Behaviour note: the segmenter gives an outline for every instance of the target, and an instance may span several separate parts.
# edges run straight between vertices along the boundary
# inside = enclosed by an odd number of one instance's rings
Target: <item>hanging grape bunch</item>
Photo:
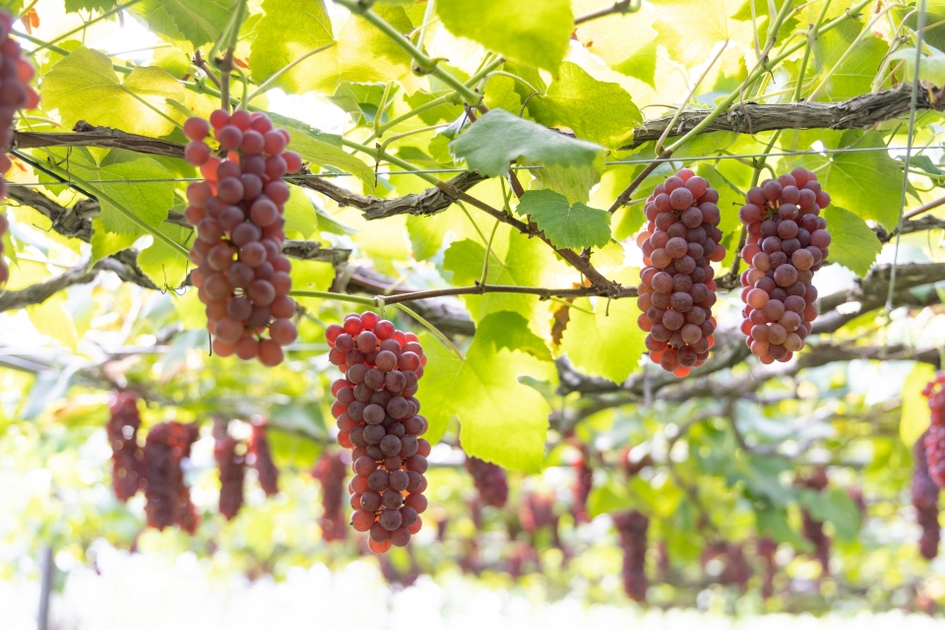
[[[427,360],[415,335],[396,330],[391,322],[381,319],[373,312],[347,315],[342,325],[331,325],[326,328],[326,339],[330,347],[329,360],[345,373],[345,377],[334,382],[330,391],[337,398],[331,409],[340,431],[338,441],[343,447],[353,449],[351,460],[355,475],[349,485],[354,511],[351,521],[357,531],[370,532],[369,548],[376,553],[386,552],[392,545],[405,546],[422,525],[419,515],[427,508],[427,501],[422,493],[427,485],[424,474],[431,447],[427,441],[418,437],[427,431],[427,420],[418,414],[421,403],[414,397]]]
[[[831,540],[824,531],[824,522],[816,520],[806,507],[802,512],[802,528],[803,534],[815,547],[814,556],[821,564],[823,575],[829,575],[830,546]],[[823,491],[828,485],[828,478],[825,469],[818,467],[810,477],[800,477],[796,479],[795,485],[819,492]]]
[[[189,163],[199,167],[205,181],[191,184],[187,191],[189,206],[185,212],[186,220],[198,231],[189,257],[197,267],[191,277],[206,308],[213,351],[223,357],[235,354],[242,360],[256,359],[272,368],[284,360],[283,348],[297,339],[297,329],[292,320],[296,309],[295,302],[289,296],[291,262],[281,253],[285,238],[283,208],[290,195],[288,185],[281,179],[284,174],[298,172],[302,161],[297,153],[284,150],[290,138],[286,131],[274,129],[266,114],[237,110],[231,115],[222,109],[211,113],[209,124],[201,118],[190,118],[185,122],[184,132],[191,141],[184,151]],[[205,141],[211,126],[225,156],[222,160],[214,156]]]
[[[198,519],[195,508],[190,498],[189,488],[185,485],[181,465],[182,460],[190,455],[191,444],[198,438],[198,428],[196,424],[185,425],[177,422],[163,422],[153,427],[148,433],[143,453],[143,467],[145,479],[144,488],[147,501],[145,509],[148,525],[162,531],[165,527],[177,524],[183,530],[193,534],[196,530]]]
[[[221,486],[219,501],[219,512],[231,521],[238,513],[244,502],[245,461],[243,455],[239,452],[240,442],[228,434],[226,422],[220,422],[215,428],[215,438],[214,457],[218,467]]]
[[[925,437],[925,444],[929,474],[934,482],[941,488],[945,488],[945,372],[939,372],[923,391],[923,395],[927,397],[930,410],[930,425]]]
[[[911,485],[911,497],[912,503],[916,510],[916,520],[922,530],[919,546],[920,553],[926,560],[933,560],[938,554],[941,529],[939,522],[939,499],[940,489],[930,476],[928,462],[926,454],[926,441],[928,430],[914,443],[914,470]]]
[[[8,172],[13,164],[6,152],[13,139],[13,121],[16,110],[37,108],[39,101],[38,95],[28,83],[35,74],[33,67],[23,55],[19,43],[9,38],[15,18],[5,10],[0,9],[0,146],[4,150],[0,155],[0,176]],[[0,213],[0,290],[4,287],[9,278],[9,270],[3,258],[4,245],[2,239],[8,229],[8,222],[4,215]],[[6,197],[7,189],[2,177],[0,177],[0,202]]]
[[[647,532],[650,519],[638,511],[632,511],[615,514],[613,520],[620,537],[620,544],[624,552],[623,565],[623,572],[624,588],[627,595],[638,602],[645,602],[648,583],[645,571],[647,544]]]
[[[502,468],[495,464],[487,462],[472,456],[467,456],[464,467],[471,476],[481,499],[484,504],[495,507],[504,507],[507,501],[509,489],[506,473]]]
[[[345,539],[347,530],[344,514],[344,482],[347,475],[347,467],[345,460],[340,453],[325,453],[317,462],[312,473],[321,485],[321,498],[323,513],[319,523],[323,533],[323,539],[329,542]],[[352,504],[357,510],[361,505],[355,505],[361,499],[355,495],[352,499]]]
[[[106,431],[112,450],[112,485],[116,498],[124,502],[137,493],[140,484],[141,458],[141,450],[138,445],[137,434],[141,421],[137,405],[137,398],[134,394],[124,393],[115,393],[110,397],[109,404],[110,418],[106,427]]]
[[[646,343],[652,361],[679,377],[687,376],[692,368],[703,364],[712,346],[716,322],[710,310],[717,300],[713,269],[709,261],[722,261],[726,252],[720,244],[722,234],[718,227],[720,217],[718,192],[709,186],[707,180],[695,175],[690,169],[683,169],[655,188],[645,207],[648,224],[636,240],[643,250],[645,266],[642,271],[637,304],[642,313],[638,320],[640,328],[647,332]]]
[[[752,352],[766,365],[776,361],[786,362],[804,346],[818,312],[815,303],[818,291],[811,284],[813,273],[819,269],[826,258],[831,238],[820,212],[830,204],[830,197],[820,186],[815,174],[803,168],[796,168],[789,174],[779,176],[777,180],[768,180],[748,191],[746,203],[739,211],[740,220],[747,226],[747,239],[741,254],[749,266],[741,275],[744,320],[741,329]]]
[[[252,435],[247,456],[247,464],[251,466],[257,471],[258,481],[267,496],[272,496],[278,493],[278,483],[279,471],[272,458],[267,436],[268,421],[258,417],[253,419],[252,426]]]

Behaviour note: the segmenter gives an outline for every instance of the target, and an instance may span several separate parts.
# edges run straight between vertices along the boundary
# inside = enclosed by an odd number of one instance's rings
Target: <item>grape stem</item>
[[[640,10],[642,3],[640,0],[630,1],[632,0],[620,0],[611,6],[600,9],[575,18],[574,21],[575,26],[596,19],[616,14],[634,13]]]

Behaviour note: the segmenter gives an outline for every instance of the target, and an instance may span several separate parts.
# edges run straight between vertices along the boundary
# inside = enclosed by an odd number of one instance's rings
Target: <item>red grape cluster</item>
[[[244,503],[244,491],[245,465],[244,456],[238,452],[239,442],[227,433],[225,424],[222,424],[220,434],[216,435],[214,455],[219,471],[221,486],[219,501],[219,512],[229,520],[233,520]]]
[[[247,456],[247,463],[257,471],[258,481],[267,496],[272,496],[278,493],[278,482],[279,472],[273,461],[267,437],[268,421],[256,418],[252,424],[252,435]]]
[[[23,55],[19,43],[9,38],[15,18],[5,10],[0,10],[0,149],[4,149],[0,154],[0,201],[6,197],[7,189],[2,177],[11,168],[12,163],[6,152],[13,139],[13,120],[17,109],[33,109],[38,106],[39,96],[28,83],[34,76],[34,68]],[[3,257],[3,245],[2,238],[8,228],[7,219],[0,213],[0,289],[4,286],[9,278],[9,272]]]
[[[593,484],[593,471],[588,465],[588,458],[586,452],[582,452],[582,456],[571,465],[575,473],[575,479],[572,488],[572,511],[576,522],[581,523],[586,523],[591,521],[587,510],[587,503]]]
[[[503,468],[493,463],[484,461],[472,456],[467,456],[465,463],[465,468],[472,478],[481,499],[484,504],[499,508],[504,507],[508,499],[509,488],[506,474]]]
[[[776,361],[786,362],[804,346],[818,312],[815,303],[818,291],[811,284],[813,275],[827,257],[831,238],[820,212],[830,204],[830,197],[820,186],[815,174],[803,168],[796,168],[792,172],[764,182],[748,191],[745,205],[739,210],[739,218],[747,227],[747,240],[741,254],[749,266],[741,275],[744,320],[741,329],[752,352],[766,365]]]
[[[774,557],[777,550],[777,545],[771,538],[766,536],[757,542],[756,550],[759,557],[763,559],[765,567],[761,592],[763,598],[767,599],[773,596],[774,592],[774,579],[776,572],[777,565]]]
[[[198,266],[191,278],[206,309],[215,353],[224,357],[235,354],[242,360],[257,358],[264,366],[276,366],[284,360],[283,347],[295,342],[298,332],[292,320],[297,306],[289,295],[291,262],[281,253],[285,238],[283,208],[290,195],[289,187],[281,178],[287,173],[295,173],[302,167],[298,153],[284,150],[290,138],[286,131],[274,129],[266,114],[237,110],[231,115],[222,109],[211,113],[209,124],[202,118],[189,118],[184,125],[184,133],[191,141],[184,150],[187,160],[199,168],[206,181],[191,184],[187,191],[189,206],[185,212],[186,220],[197,229],[189,259]],[[205,141],[212,126],[225,158],[214,157]]]
[[[928,383],[923,393],[928,399],[928,404],[931,412],[930,425],[925,438],[925,445],[929,468],[929,474],[935,483],[941,488],[945,488],[945,372],[938,372],[934,380]]]
[[[827,575],[829,571],[830,545],[831,539],[824,533],[824,522],[815,520],[807,509],[802,509],[802,522],[803,534],[815,547],[814,557],[821,563],[823,575]],[[828,482],[826,471],[822,468],[818,468],[810,477],[797,478],[797,485],[821,492],[827,486]]]
[[[928,560],[932,560],[938,555],[941,527],[939,523],[939,499],[940,489],[930,476],[925,443],[928,434],[928,430],[914,443],[914,469],[911,487],[911,495],[912,503],[916,510],[917,521],[922,529],[922,533],[919,544],[919,549],[922,556]]]
[[[110,418],[106,428],[107,434],[112,450],[112,485],[116,498],[124,502],[137,493],[140,484],[141,450],[137,441],[137,432],[141,424],[141,420],[137,405],[137,396],[129,393],[117,393],[112,395],[109,402]]]
[[[647,332],[646,343],[651,359],[680,378],[688,375],[692,367],[702,365],[714,343],[713,336],[717,323],[710,310],[717,300],[714,273],[709,261],[722,261],[726,252],[720,244],[722,233],[718,228],[720,213],[718,206],[719,195],[704,178],[697,176],[689,169],[683,169],[655,188],[646,205],[647,227],[636,239],[643,252],[645,265],[642,271],[637,304],[642,313],[637,321],[641,329]]]
[[[165,527],[177,524],[183,530],[193,534],[196,530],[198,519],[195,508],[191,501],[189,489],[184,483],[181,461],[189,456],[191,446],[198,436],[198,428],[196,424],[185,425],[177,422],[163,422],[153,427],[148,433],[143,453],[144,487],[147,503],[145,508],[148,525],[161,530]]]
[[[621,546],[624,552],[623,565],[623,578],[625,591],[628,596],[638,602],[645,602],[648,585],[645,569],[649,520],[646,516],[635,510],[614,514],[613,519],[620,536]]]
[[[328,542],[336,541],[345,539],[347,530],[345,520],[343,495],[345,487],[344,483],[347,473],[346,457],[339,453],[329,454],[325,453],[318,461],[312,473],[321,485],[321,497],[323,513],[319,523],[323,533],[323,538]]]
[[[744,591],[752,574],[752,570],[746,559],[741,545],[726,541],[716,541],[707,545],[703,552],[702,559],[703,567],[712,560],[719,560],[722,564],[722,570],[715,579],[717,583],[724,586],[737,585]]]
[[[431,447],[427,441],[418,437],[427,431],[427,420],[418,414],[421,405],[415,397],[427,361],[416,335],[396,330],[393,324],[372,312],[347,315],[342,325],[333,324],[326,328],[326,338],[330,348],[329,361],[343,371],[346,376],[332,383],[331,392],[337,398],[331,409],[340,431],[338,441],[344,447],[353,449],[351,458],[355,475],[349,485],[354,511],[351,521],[357,531],[370,532],[369,548],[376,553],[386,552],[392,545],[405,546],[422,525],[420,515],[427,508],[427,500],[422,493],[428,484],[424,476]]]

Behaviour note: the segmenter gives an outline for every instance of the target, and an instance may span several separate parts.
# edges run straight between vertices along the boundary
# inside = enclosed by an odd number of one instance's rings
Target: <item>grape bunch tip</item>
[[[349,314],[341,325],[333,324],[326,328],[325,335],[330,348],[329,361],[343,372],[345,376],[332,384],[331,391],[336,400],[330,409],[339,429],[338,441],[341,446],[352,450],[351,461],[355,475],[349,484],[354,511],[350,521],[355,530],[369,533],[368,547],[375,553],[384,553],[393,545],[404,547],[423,525],[419,515],[426,510],[427,500],[422,494],[428,484],[424,474],[431,445],[421,437],[428,428],[427,420],[419,414],[420,404],[416,397],[419,379],[423,376],[426,357],[416,335],[396,330],[393,324],[370,311],[361,314]]]
[[[211,349],[222,358],[236,354],[242,360],[258,359],[264,366],[273,367],[285,360],[283,348],[296,340],[298,331],[293,319],[297,306],[289,295],[291,262],[281,253],[285,237],[283,211],[291,191],[282,176],[300,171],[302,164],[298,153],[285,150],[290,138],[285,130],[275,129],[266,114],[238,110],[230,114],[222,109],[210,114],[210,121],[194,117],[184,122],[184,133],[191,141],[185,148],[185,158],[199,169],[205,180],[191,184],[187,189],[188,207],[184,214],[197,233],[189,258],[198,267],[191,275],[199,297],[206,307],[209,331],[214,337]],[[205,140],[210,135],[211,127],[224,155],[221,159],[214,156]]]

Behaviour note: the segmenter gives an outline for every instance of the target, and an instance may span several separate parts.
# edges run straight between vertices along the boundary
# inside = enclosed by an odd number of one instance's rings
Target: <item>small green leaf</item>
[[[611,215],[607,211],[591,208],[579,202],[569,206],[568,201],[564,196],[549,190],[534,190],[525,192],[515,212],[521,216],[529,216],[545,233],[555,246],[562,248],[577,248],[602,247],[608,243],[611,237],[610,226]]]
[[[926,45],[931,53],[927,55],[923,54],[919,61],[919,78],[936,86],[945,86],[945,54],[938,50]],[[905,76],[911,80],[915,72],[916,47],[901,48],[890,55],[888,59],[905,61]]]
[[[180,286],[186,276],[190,261],[179,249],[171,247],[163,241],[155,238],[153,243],[138,255],[138,263],[141,268],[159,288],[173,289]],[[166,223],[157,227],[165,235],[188,249],[195,235],[192,229]]]
[[[74,13],[81,10],[92,11],[107,11],[117,6],[118,2],[115,0],[65,0],[65,9],[67,13]]]
[[[823,189],[829,193],[836,204],[851,211],[862,218],[876,220],[889,231],[898,223],[903,172],[901,166],[884,151],[876,151],[866,151],[836,154],[828,163],[821,178]],[[851,130],[844,133],[841,142],[842,147],[855,145],[859,148],[870,148],[885,149],[883,135],[877,132],[863,132]]]
[[[137,67],[121,82],[112,67],[110,59],[100,52],[86,48],[79,48],[54,66],[42,81],[42,95],[44,106],[48,109],[58,108],[64,128],[72,128],[80,119],[95,125],[115,127],[124,131],[154,137],[166,136],[176,129],[174,121],[183,118],[166,99],[184,100],[184,87],[164,70],[156,67]]]
[[[530,376],[544,380],[555,377],[553,363],[541,361],[522,351],[508,349],[502,345],[517,336],[528,334],[522,317],[499,311],[490,315],[480,322],[464,361],[430,334],[422,334],[421,339],[429,361],[424,381],[423,409],[430,423],[429,439],[434,442],[442,436],[451,418],[456,417],[461,423],[460,438],[465,452],[509,469],[535,473],[540,470],[544,456],[550,406],[539,392],[519,381],[519,377]],[[505,329],[510,327],[518,329],[511,334]]]
[[[132,6],[131,11],[147,23],[149,29],[169,40],[178,44],[185,43],[190,45],[183,47],[194,49],[218,40],[234,11],[238,0],[144,0]]]
[[[827,227],[832,236],[829,259],[850,269],[862,277],[866,275],[881,250],[882,246],[875,233],[860,217],[837,206],[831,205],[826,208],[823,215],[827,223]]]
[[[502,316],[503,326],[480,327],[476,334],[479,341],[484,347],[491,345],[493,353],[503,349],[513,351],[518,350],[529,354],[542,361],[552,361],[552,356],[545,342],[528,328],[528,322],[518,313],[506,311],[495,314]]]
[[[553,165],[546,165],[536,169],[530,169],[530,173],[534,179],[529,187],[533,190],[547,189],[562,194],[572,204],[577,202],[586,203],[589,199],[591,189],[600,181],[603,168],[603,155],[593,165],[584,167]],[[527,160],[522,160],[522,164],[527,164]]]
[[[437,3],[436,10],[445,27],[453,34],[471,39],[511,59],[519,60],[556,73],[567,51],[574,24],[570,0],[543,0],[539,2],[509,2],[505,0],[449,0]]]
[[[463,134],[449,145],[454,155],[467,161],[469,167],[485,175],[493,177],[504,174],[513,160],[524,157],[531,161],[555,165],[585,167],[593,165],[603,147],[558,133],[536,123],[522,119],[504,110],[492,110],[484,115]]]
[[[901,394],[902,400],[900,427],[900,435],[904,443],[911,447],[915,442],[930,425],[930,411],[927,398],[921,395],[927,384],[935,378],[935,368],[927,363],[916,362],[912,370],[904,383]]]
[[[598,81],[574,63],[566,62],[561,65],[559,77],[553,82],[545,95],[531,98],[527,108],[536,121],[547,126],[564,126],[570,128],[579,137],[612,148],[619,147],[632,137],[634,129],[640,126],[642,119],[641,113],[628,92],[618,84]]]
[[[622,383],[635,370],[645,348],[644,341],[646,334],[635,324],[640,312],[634,299],[610,300],[598,297],[593,301],[589,298],[576,299],[573,304],[576,308],[570,308],[570,317],[561,342],[560,349],[574,365],[589,374],[606,378],[617,383]],[[627,268],[618,273],[616,279],[622,284],[631,286],[638,283],[638,269]]]

